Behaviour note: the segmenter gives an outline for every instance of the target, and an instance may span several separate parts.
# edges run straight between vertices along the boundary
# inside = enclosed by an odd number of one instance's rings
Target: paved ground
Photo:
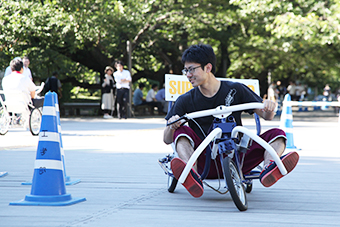
[[[166,183],[167,179],[157,163],[157,159],[171,152],[171,148],[162,143],[163,118],[155,118],[116,120],[107,120],[96,118],[62,118],[62,135],[66,158],[66,170],[71,179],[81,179],[81,183],[71,186],[66,186],[66,191],[74,197],[85,197],[86,201],[74,205],[57,207],[35,206],[10,206],[9,203],[24,198],[26,194],[30,194],[31,186],[21,185],[21,182],[32,180],[34,164],[39,138],[31,136],[29,132],[21,129],[12,129],[4,136],[0,136],[0,171],[8,171],[8,175],[0,179],[0,226],[8,227],[17,226],[104,226],[211,226],[340,226],[340,198],[338,176],[340,171],[339,130],[338,115],[330,111],[319,111],[317,112],[294,112],[294,144],[299,148],[300,162],[293,172],[270,188],[265,188],[255,181],[253,190],[248,196],[249,209],[244,212],[239,212],[233,203],[229,194],[221,195],[208,188],[201,198],[194,199],[182,186],[178,186],[174,193],[167,193]],[[263,130],[280,125],[278,117],[273,122],[262,122]],[[244,124],[253,129],[253,119],[245,119]]]

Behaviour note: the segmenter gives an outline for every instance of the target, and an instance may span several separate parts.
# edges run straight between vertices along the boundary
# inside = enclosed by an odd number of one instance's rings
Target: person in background
[[[4,74],[4,78],[5,77],[11,74],[12,72],[10,64],[6,69]],[[12,60],[14,60],[18,59],[22,61],[21,57],[16,57]]]
[[[162,107],[162,106],[161,102],[158,102],[155,97],[156,93],[157,89],[158,91],[158,86],[157,84],[153,84],[151,89],[149,90],[147,94],[146,99],[147,104],[151,106],[151,113],[153,116],[154,112],[153,114],[154,107],[157,107],[158,112],[159,116],[161,114],[163,114]]]
[[[33,77],[32,76],[31,71],[28,67],[30,63],[29,58],[26,56],[22,58],[18,57],[16,57],[12,60],[17,59],[18,59],[22,61],[23,63],[23,68],[24,70],[23,75],[27,76],[27,77],[33,81]],[[11,74],[12,71],[10,66],[8,66],[5,71],[4,76],[5,77]]]
[[[330,84],[326,84],[323,90],[323,96],[326,98],[323,98],[327,101],[331,101],[331,89],[329,85]]]
[[[268,96],[268,99],[272,101],[277,102],[278,96],[279,91],[278,91],[276,87],[276,83],[273,81],[268,88],[267,92]]]
[[[118,107],[117,105],[118,118],[120,119],[124,118],[127,119],[127,110],[129,99],[130,81],[131,83],[131,75],[129,71],[124,69],[124,64],[122,61],[118,61],[114,64],[117,70],[114,74],[114,78],[116,82],[117,94],[117,101]]]
[[[278,98],[281,102],[284,98],[284,94],[285,95],[287,91],[285,86],[282,86],[281,82],[279,79],[276,84],[277,88],[279,92],[278,97]]]
[[[29,68],[30,61],[28,57],[26,56],[24,57],[23,58],[23,62],[24,68],[23,66],[24,70],[23,75],[27,76],[29,78],[33,81],[33,76],[32,78],[31,70]]]
[[[297,101],[296,94],[296,84],[292,81],[290,81],[288,86],[287,88],[287,92],[290,94],[292,102],[293,101]]]
[[[58,72],[54,71],[56,72],[53,72],[51,77],[47,78],[46,82],[45,80],[45,84],[44,89],[45,93],[49,91],[57,93],[59,101],[62,97],[62,93],[61,90],[62,86],[60,80],[58,78]]]
[[[162,111],[164,114],[167,113],[168,109],[168,103],[165,99],[165,88],[163,85],[163,88],[159,90],[155,96],[156,100],[162,104]]]
[[[102,85],[102,105],[101,107],[104,113],[104,114],[103,118],[108,119],[113,118],[112,115],[112,114],[114,110],[114,104],[115,100],[114,93],[115,84],[112,75],[114,71],[112,67],[108,66],[107,66],[104,71],[105,75],[104,81]]]
[[[4,91],[20,91],[24,93],[26,102],[27,104],[32,103],[37,108],[43,107],[44,99],[45,98],[37,98],[35,97],[36,85],[27,76],[23,75],[24,70],[23,67],[23,63],[21,59],[15,59],[10,62],[11,72],[12,70],[11,74],[3,78],[2,82],[2,86]]]
[[[143,83],[139,83],[138,87],[134,92],[133,98],[133,102],[134,106],[143,105],[147,104],[144,98],[143,97],[143,93],[142,91],[145,86],[145,84]]]

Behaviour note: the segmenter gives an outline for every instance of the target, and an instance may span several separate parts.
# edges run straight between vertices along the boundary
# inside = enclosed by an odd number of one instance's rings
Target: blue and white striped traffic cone
[[[65,160],[65,155],[63,147],[62,137],[61,132],[60,115],[58,99],[58,95],[54,92],[53,92],[55,103],[56,101],[55,106],[56,114],[58,125],[58,129],[60,145],[61,156],[63,164],[63,169],[65,181],[66,186],[67,185],[72,185],[76,184],[80,182],[80,179],[75,179],[71,180],[71,177],[66,175]],[[23,185],[32,185],[32,181],[29,181],[25,182],[20,183]]]
[[[55,206],[59,206],[70,205],[87,200],[84,198],[74,198],[69,194],[66,193],[66,189],[63,168],[63,163],[61,159],[60,146],[60,140],[58,130],[58,125],[55,106],[55,100],[52,92],[48,92],[45,96],[40,133],[39,134],[39,139],[32,183],[31,194],[26,195],[24,199],[10,203],[9,205],[32,205]]]
[[[71,180],[71,177],[66,175],[65,160],[65,153],[63,147],[62,137],[61,132],[60,113],[59,108],[58,95],[54,92],[53,91],[54,97],[54,98],[56,101],[55,106],[57,119],[58,125],[58,131],[60,140],[60,144],[61,158],[63,163],[63,167],[65,182],[66,185],[72,185],[76,184],[80,182],[80,179],[75,179]]]
[[[287,139],[286,144],[286,148],[290,149],[294,149],[298,148],[294,145],[293,132],[293,128],[292,121],[293,123],[292,109],[291,105],[289,102],[291,101],[291,97],[290,94],[286,94],[284,98],[283,106],[280,121],[280,128],[284,131],[285,131]]]

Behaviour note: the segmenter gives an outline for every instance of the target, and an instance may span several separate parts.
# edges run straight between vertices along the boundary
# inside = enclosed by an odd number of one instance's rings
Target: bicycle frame
[[[246,103],[248,104],[243,104],[231,106],[220,106],[214,109],[199,111],[187,114],[184,117],[189,120],[195,118],[203,117],[211,115],[218,118],[225,118],[233,112],[246,110],[253,109],[263,109],[265,104],[259,103]],[[182,184],[184,183],[190,171],[200,155],[211,142],[222,137],[222,129],[218,127],[211,131],[194,152],[187,163],[187,164],[178,180]],[[240,132],[248,136],[268,151],[274,160],[278,167],[282,175],[286,175],[287,171],[282,162],[280,158],[272,147],[265,141],[257,135],[249,130],[242,126],[236,126],[231,133],[231,138],[236,138],[236,134]],[[218,144],[213,143],[212,151],[211,155],[212,159],[215,159],[218,153]],[[241,169],[238,162],[237,164],[238,168]],[[243,174],[240,175],[243,176]]]

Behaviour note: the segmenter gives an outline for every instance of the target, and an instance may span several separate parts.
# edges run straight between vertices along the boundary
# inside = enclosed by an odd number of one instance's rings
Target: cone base
[[[286,149],[297,149],[297,147],[295,146],[287,146]]]
[[[50,196],[44,196],[26,195],[25,199],[9,203],[9,205],[14,205],[33,206],[63,206],[75,204],[81,202],[86,201],[86,198],[74,198],[69,194],[64,194],[66,195]]]
[[[7,172],[0,172],[0,177],[3,177],[7,175],[9,173]]]
[[[70,180],[65,181],[65,185],[74,185],[80,182],[82,180],[78,179],[72,179],[74,180],[68,179]]]
[[[286,147],[286,150],[289,151],[298,151],[302,150],[302,149],[295,146],[293,147]]]

